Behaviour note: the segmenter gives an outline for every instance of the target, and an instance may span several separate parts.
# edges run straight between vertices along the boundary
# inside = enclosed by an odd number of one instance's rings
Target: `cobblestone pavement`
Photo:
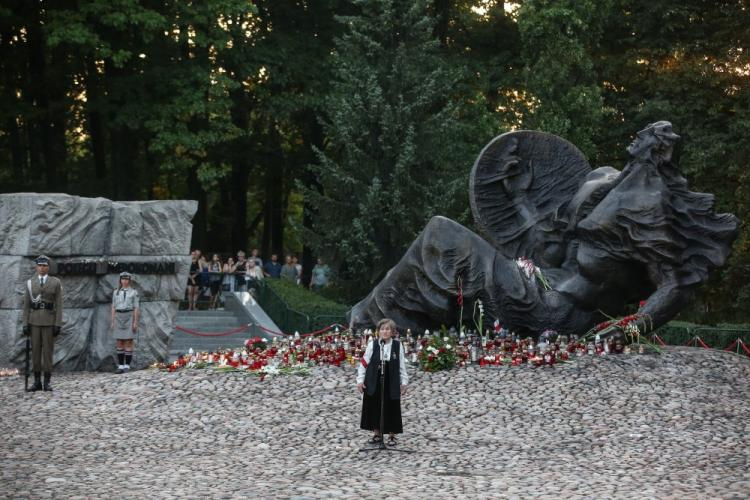
[[[0,497],[215,498],[334,497],[419,498],[746,498],[750,489],[750,359],[724,352],[672,347],[661,356],[641,355],[578,358],[572,363],[552,368],[474,368],[434,374],[415,373],[403,406],[405,430],[397,447],[415,450],[413,454],[377,451],[361,453],[369,434],[358,429],[361,404],[351,368],[316,367],[310,377],[259,379],[245,374],[187,370],[171,374],[149,370],[122,375],[95,373],[59,374],[53,378],[54,393],[24,393],[18,377],[0,379]]]

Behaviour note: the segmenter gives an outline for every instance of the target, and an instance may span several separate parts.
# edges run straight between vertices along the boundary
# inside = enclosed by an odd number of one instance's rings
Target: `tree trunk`
[[[448,0],[434,0],[434,13],[436,21],[434,29],[434,34],[439,40],[442,46],[446,46],[447,44],[449,22],[450,20],[450,10],[451,2]]]
[[[189,199],[198,200],[198,208],[195,216],[193,220],[193,230],[192,237],[193,247],[203,249],[206,243],[207,219],[207,194],[200,182],[197,172],[199,167],[195,166],[188,171],[187,178],[188,195]]]
[[[307,153],[306,164],[311,164],[316,161],[313,146],[321,150],[324,148],[324,132],[313,109],[306,109],[301,119],[306,125],[307,135],[306,142],[307,146],[306,153]],[[314,254],[314,249],[307,245],[303,238],[303,246],[301,263],[303,267],[303,274],[302,279],[303,284],[309,283],[312,269],[316,262],[317,255]],[[303,227],[308,230],[312,230],[314,221],[317,216],[316,212],[306,200],[303,203]],[[318,182],[315,176],[305,167],[302,174],[302,180],[306,185],[311,186],[322,192],[322,187]]]
[[[14,81],[20,76],[16,73],[23,67],[13,63],[13,50],[10,44],[12,33],[11,29],[3,29],[0,33],[0,69],[5,80],[0,86],[4,90],[2,99],[10,110],[19,110],[19,100],[16,96],[16,85]],[[9,136],[8,140],[12,170],[12,182],[10,188],[14,190],[24,190],[25,169],[27,162],[26,155],[22,143],[22,131],[19,126],[18,119],[19,112],[12,112],[6,117],[5,128]]]
[[[247,195],[250,172],[250,166],[248,136],[249,118],[250,108],[247,96],[242,88],[232,92],[233,104],[231,111],[232,123],[245,133],[233,141],[231,164],[232,165],[229,204],[232,223],[231,230],[231,243],[233,251],[246,248],[248,238],[247,217]]]
[[[87,69],[85,82],[87,99],[86,106],[89,135],[91,139],[91,147],[93,156],[94,170],[94,176],[96,180],[103,181],[106,177],[107,172],[106,163],[106,153],[104,128],[101,114],[99,110],[102,105],[100,87],[100,79],[92,59],[88,58],[86,65]]]
[[[56,142],[53,126],[48,89],[49,83],[46,79],[45,45],[41,28],[42,21],[40,7],[31,9],[27,35],[29,55],[29,93],[32,104],[38,111],[38,118],[33,119],[32,135],[36,137],[35,144],[30,144],[31,149],[38,147],[42,154],[41,166],[44,173],[46,191],[52,191],[57,190],[58,163],[59,159],[56,155],[54,146]],[[38,170],[33,174],[38,175]],[[42,186],[37,185],[37,189]]]

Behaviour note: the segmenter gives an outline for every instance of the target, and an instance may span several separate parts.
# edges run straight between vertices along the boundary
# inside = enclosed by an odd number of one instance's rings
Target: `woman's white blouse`
[[[373,353],[373,343],[377,339],[372,339],[368,344],[363,357],[360,361],[357,373],[357,384],[364,383],[366,370]],[[405,354],[403,343],[400,342],[399,370],[400,374],[400,385],[408,385],[408,374],[406,369]],[[390,340],[383,345],[381,355],[383,359],[390,360],[391,356],[391,351],[392,341]]]

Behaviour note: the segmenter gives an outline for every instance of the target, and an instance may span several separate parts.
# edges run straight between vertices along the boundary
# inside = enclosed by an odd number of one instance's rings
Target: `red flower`
[[[612,322],[610,321],[606,321],[596,325],[595,329],[596,331],[600,331],[606,328],[612,324]]]
[[[641,300],[639,303],[639,309],[642,309],[646,304],[647,303],[646,300]]]

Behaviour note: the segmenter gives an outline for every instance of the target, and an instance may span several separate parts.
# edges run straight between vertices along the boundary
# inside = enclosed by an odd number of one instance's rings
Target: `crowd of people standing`
[[[187,285],[187,294],[188,310],[196,310],[199,297],[206,293],[210,293],[209,308],[216,309],[220,306],[221,292],[254,291],[264,279],[283,279],[314,290],[319,290],[330,285],[331,273],[329,266],[320,257],[312,270],[309,281],[302,283],[303,269],[296,255],[287,253],[283,265],[279,260],[279,255],[274,253],[264,264],[258,249],[252,249],[249,258],[243,250],[237,251],[236,256],[229,256],[223,261],[221,255],[214,253],[208,260],[199,249],[191,251],[191,262]]]

